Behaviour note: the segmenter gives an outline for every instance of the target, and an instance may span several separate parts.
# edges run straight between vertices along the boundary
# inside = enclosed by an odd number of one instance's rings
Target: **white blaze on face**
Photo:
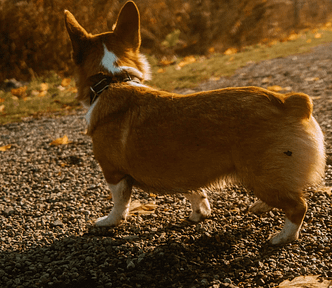
[[[101,65],[110,72],[114,74],[120,72],[120,70],[119,68],[115,66],[115,63],[118,59],[116,55],[107,49],[106,45],[104,44],[103,43],[104,49],[104,55],[101,61]]]

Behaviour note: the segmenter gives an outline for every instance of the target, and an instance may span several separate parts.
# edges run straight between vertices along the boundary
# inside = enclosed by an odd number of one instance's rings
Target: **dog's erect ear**
[[[122,8],[119,14],[114,31],[114,33],[122,38],[126,43],[131,48],[135,50],[139,49],[141,43],[140,28],[140,17],[138,9],[135,3],[129,0]]]
[[[65,15],[65,22],[68,33],[70,37],[73,49],[73,58],[76,64],[80,64],[81,60],[82,62],[82,57],[83,49],[87,40],[89,35],[85,29],[79,24],[75,18],[72,13],[71,13],[67,10],[64,11]]]

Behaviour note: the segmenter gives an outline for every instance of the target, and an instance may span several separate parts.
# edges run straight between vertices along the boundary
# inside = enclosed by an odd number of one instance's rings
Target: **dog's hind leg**
[[[191,203],[192,208],[192,212],[190,216],[189,215],[189,220],[194,222],[198,222],[203,220],[209,216],[210,216],[211,212],[210,204],[209,203],[206,192],[205,193],[204,189],[200,189],[200,190],[187,193],[184,194],[186,197]]]
[[[109,214],[110,215],[99,218],[96,222],[96,226],[115,226],[120,224],[120,222],[124,221],[128,215],[131,195],[132,191],[132,183],[131,178],[125,177],[120,181],[116,184],[108,184],[112,194],[112,199],[114,203],[114,207]]]
[[[291,201],[287,200],[286,206],[281,209],[285,212],[285,221],[283,229],[277,234],[270,239],[270,243],[273,245],[285,244],[290,242],[299,238],[300,229],[302,225],[303,219],[307,210],[307,205],[305,201],[301,196],[297,199],[291,199]]]
[[[307,204],[302,196],[302,192],[295,192],[285,191],[282,193],[277,190],[267,191],[256,189],[254,192],[258,198],[261,198],[256,202],[263,203],[261,211],[270,206],[282,209],[285,214],[285,221],[284,226],[281,231],[270,239],[270,243],[273,245],[277,245],[284,244],[291,242],[298,239],[303,219],[307,210]]]

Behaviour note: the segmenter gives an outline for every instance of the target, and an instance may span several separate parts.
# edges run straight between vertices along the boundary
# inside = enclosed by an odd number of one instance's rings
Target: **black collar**
[[[102,72],[96,74],[89,77],[88,82],[93,84],[91,85],[90,86],[90,105],[92,105],[97,99],[99,95],[113,83],[125,82],[132,81],[132,79],[126,70],[122,73],[116,74],[106,74]]]

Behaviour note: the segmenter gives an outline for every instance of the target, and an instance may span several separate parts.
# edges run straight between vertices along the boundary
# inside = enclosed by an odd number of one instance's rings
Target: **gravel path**
[[[282,228],[283,214],[276,209],[259,217],[247,213],[247,207],[255,201],[253,194],[240,188],[226,189],[209,195],[212,208],[212,216],[202,223],[192,224],[186,221],[189,214],[189,204],[183,196],[161,196],[135,191],[132,199],[144,204],[153,202],[157,207],[153,213],[134,215],[119,227],[110,229],[93,227],[94,219],[107,214],[112,206],[112,202],[106,199],[109,195],[100,169],[93,158],[91,140],[84,134],[84,115],[82,111],[76,115],[52,119],[28,119],[23,123],[0,126],[0,146],[12,143],[12,148],[0,154],[0,287],[192,287],[275,287],[284,280],[303,275],[321,275],[323,279],[332,280],[332,197],[329,189],[322,188],[315,192],[308,191],[309,209],[305,218],[300,240],[282,247],[271,247],[266,242],[269,236]],[[204,90],[230,86],[258,85],[263,87],[278,85],[288,90],[305,92],[313,97],[315,105],[315,115],[326,135],[328,158],[326,184],[332,187],[332,135],[331,130],[332,112],[330,108],[332,99],[332,44],[317,47],[312,53],[250,64],[231,77],[205,83],[195,90]],[[50,146],[51,141],[66,134],[72,143],[59,146]]]

